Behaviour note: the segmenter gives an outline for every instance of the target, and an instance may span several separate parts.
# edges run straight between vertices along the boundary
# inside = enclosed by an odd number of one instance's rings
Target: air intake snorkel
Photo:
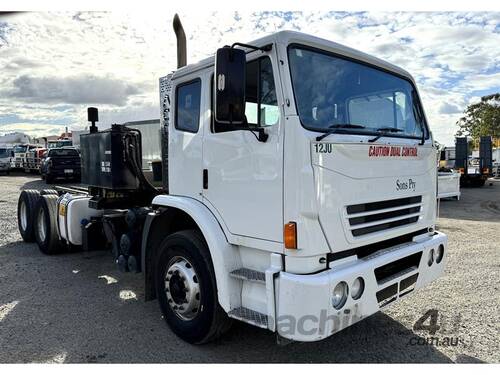
[[[177,68],[181,68],[187,64],[187,57],[186,36],[183,27],[178,14],[175,14],[173,21],[173,28],[176,35],[177,41]]]

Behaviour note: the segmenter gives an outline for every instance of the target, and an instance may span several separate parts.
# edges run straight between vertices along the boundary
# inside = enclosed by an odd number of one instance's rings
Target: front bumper
[[[423,287],[442,275],[445,267],[447,251],[447,235],[438,232],[433,235],[420,240],[379,251],[367,257],[333,267],[333,269],[310,275],[302,275],[280,272],[278,279],[276,310],[276,329],[281,336],[295,341],[319,341],[371,315],[414,291]],[[345,304],[339,311],[332,306],[332,292],[336,285],[343,280],[350,287],[357,277],[363,277],[365,285],[363,294],[355,301],[349,293]],[[438,264],[434,259],[432,266],[428,265],[429,253],[433,248],[435,252],[440,245],[444,245],[444,256]],[[380,272],[381,267],[390,264],[399,264],[404,268],[392,267],[398,271],[391,275],[391,267],[385,267],[384,272]],[[411,259],[414,264],[406,263],[405,259]]]

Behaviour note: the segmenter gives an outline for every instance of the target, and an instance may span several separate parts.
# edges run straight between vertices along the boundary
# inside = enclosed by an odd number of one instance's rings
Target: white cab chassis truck
[[[173,23],[178,39],[178,70],[160,80],[163,158],[163,190],[153,189],[140,172],[140,132],[116,124],[110,131],[96,131],[97,111],[89,108],[90,134],[81,136],[82,180],[90,186],[86,189],[56,187],[42,192],[24,191],[20,196],[18,214],[19,228],[25,241],[36,241],[43,252],[51,254],[70,249],[111,249],[119,268],[144,274],[146,300],[158,299],[165,321],[178,336],[191,343],[203,343],[221,336],[234,318],[277,333],[279,337],[299,341],[317,341],[330,336],[426,286],[443,274],[447,249],[447,236],[435,230],[437,192],[436,151],[414,80],[408,72],[379,59],[339,44],[301,33],[282,31],[247,44],[236,43],[218,50],[216,56],[186,67],[185,36],[177,16]]]

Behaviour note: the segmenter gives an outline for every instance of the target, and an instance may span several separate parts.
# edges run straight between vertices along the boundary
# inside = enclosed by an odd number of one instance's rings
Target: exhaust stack
[[[187,64],[187,57],[186,36],[183,27],[178,14],[174,14],[173,25],[174,30],[177,40],[177,68],[181,68]]]

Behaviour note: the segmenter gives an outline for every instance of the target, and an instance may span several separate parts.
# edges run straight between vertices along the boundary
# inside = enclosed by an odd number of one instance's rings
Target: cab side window
[[[246,96],[245,113],[248,124],[252,127],[265,127],[277,124],[279,119],[279,110],[276,96],[276,92],[274,79],[271,60],[267,55],[258,59],[248,62],[246,66]],[[231,128],[226,125],[217,123],[212,115],[213,123],[213,132],[220,132],[231,131]],[[212,79],[212,110],[213,108],[213,77]]]
[[[183,83],[176,87],[176,107],[175,128],[182,131],[197,133],[199,127],[200,111],[201,85],[201,79],[197,79],[186,83]]]
[[[266,56],[247,63],[246,78],[246,108],[245,113],[249,124],[262,127],[275,125],[278,121],[279,117],[279,113],[272,67],[270,59]]]

